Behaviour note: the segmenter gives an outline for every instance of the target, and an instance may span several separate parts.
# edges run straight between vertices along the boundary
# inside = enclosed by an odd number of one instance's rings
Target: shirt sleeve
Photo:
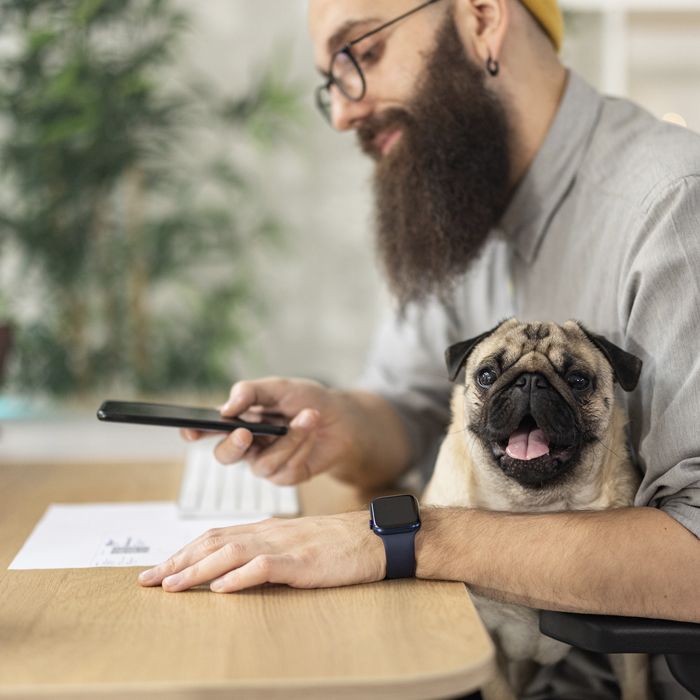
[[[452,387],[443,358],[449,343],[450,313],[433,301],[424,306],[410,305],[403,320],[392,312],[388,312],[377,330],[369,352],[364,372],[355,387],[380,395],[393,406],[405,427],[411,443],[411,465],[418,468],[423,482],[427,481],[432,471],[440,441],[449,423],[450,416],[449,401]]]
[[[625,348],[641,357],[644,363],[638,387],[628,398],[631,443],[645,476],[635,498],[635,505],[659,507],[700,538],[700,174],[677,180],[663,190],[647,208],[641,233],[629,253],[629,264],[620,295],[620,322],[625,331]]]

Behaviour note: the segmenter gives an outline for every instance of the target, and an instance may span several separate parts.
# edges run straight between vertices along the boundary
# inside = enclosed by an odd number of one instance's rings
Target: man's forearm
[[[330,472],[335,478],[363,489],[370,489],[387,486],[396,480],[408,467],[410,459],[410,443],[404,427],[397,413],[385,399],[373,393],[361,391],[341,392],[343,400],[347,402],[347,415],[351,417],[355,424],[354,437],[359,448],[351,452],[357,455],[357,459],[336,466]]]
[[[450,508],[425,508],[423,512],[423,525],[416,538],[417,577],[466,581],[472,590],[503,601],[543,609],[674,619],[700,622],[700,540],[664,512],[651,508],[630,508],[602,511],[519,514]]]

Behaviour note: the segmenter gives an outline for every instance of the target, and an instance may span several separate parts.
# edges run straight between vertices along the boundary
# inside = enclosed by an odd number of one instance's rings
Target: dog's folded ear
[[[601,351],[610,363],[613,369],[615,379],[616,379],[624,391],[630,392],[636,388],[642,369],[642,360],[636,356],[627,352],[611,342],[601,335],[595,334],[586,329],[579,321],[577,323],[579,327],[593,344]]]
[[[447,348],[445,352],[445,358],[450,381],[454,381],[473,350],[480,342],[489,336],[502,325],[506,321],[501,321],[493,328],[471,339],[459,342]]]

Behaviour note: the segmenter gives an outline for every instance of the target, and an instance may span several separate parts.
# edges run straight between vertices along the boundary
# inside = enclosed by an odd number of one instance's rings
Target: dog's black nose
[[[540,389],[546,389],[550,388],[550,384],[544,375],[537,373],[523,373],[513,382],[513,386],[521,389],[527,394]]]

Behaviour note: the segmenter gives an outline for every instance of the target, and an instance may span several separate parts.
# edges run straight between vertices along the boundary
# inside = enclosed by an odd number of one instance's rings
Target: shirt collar
[[[551,219],[574,179],[586,152],[599,117],[603,102],[601,95],[573,71],[569,70],[567,84],[560,105],[543,143],[515,191],[497,227],[496,235],[510,242],[527,264],[531,263],[537,253],[537,249]]]

